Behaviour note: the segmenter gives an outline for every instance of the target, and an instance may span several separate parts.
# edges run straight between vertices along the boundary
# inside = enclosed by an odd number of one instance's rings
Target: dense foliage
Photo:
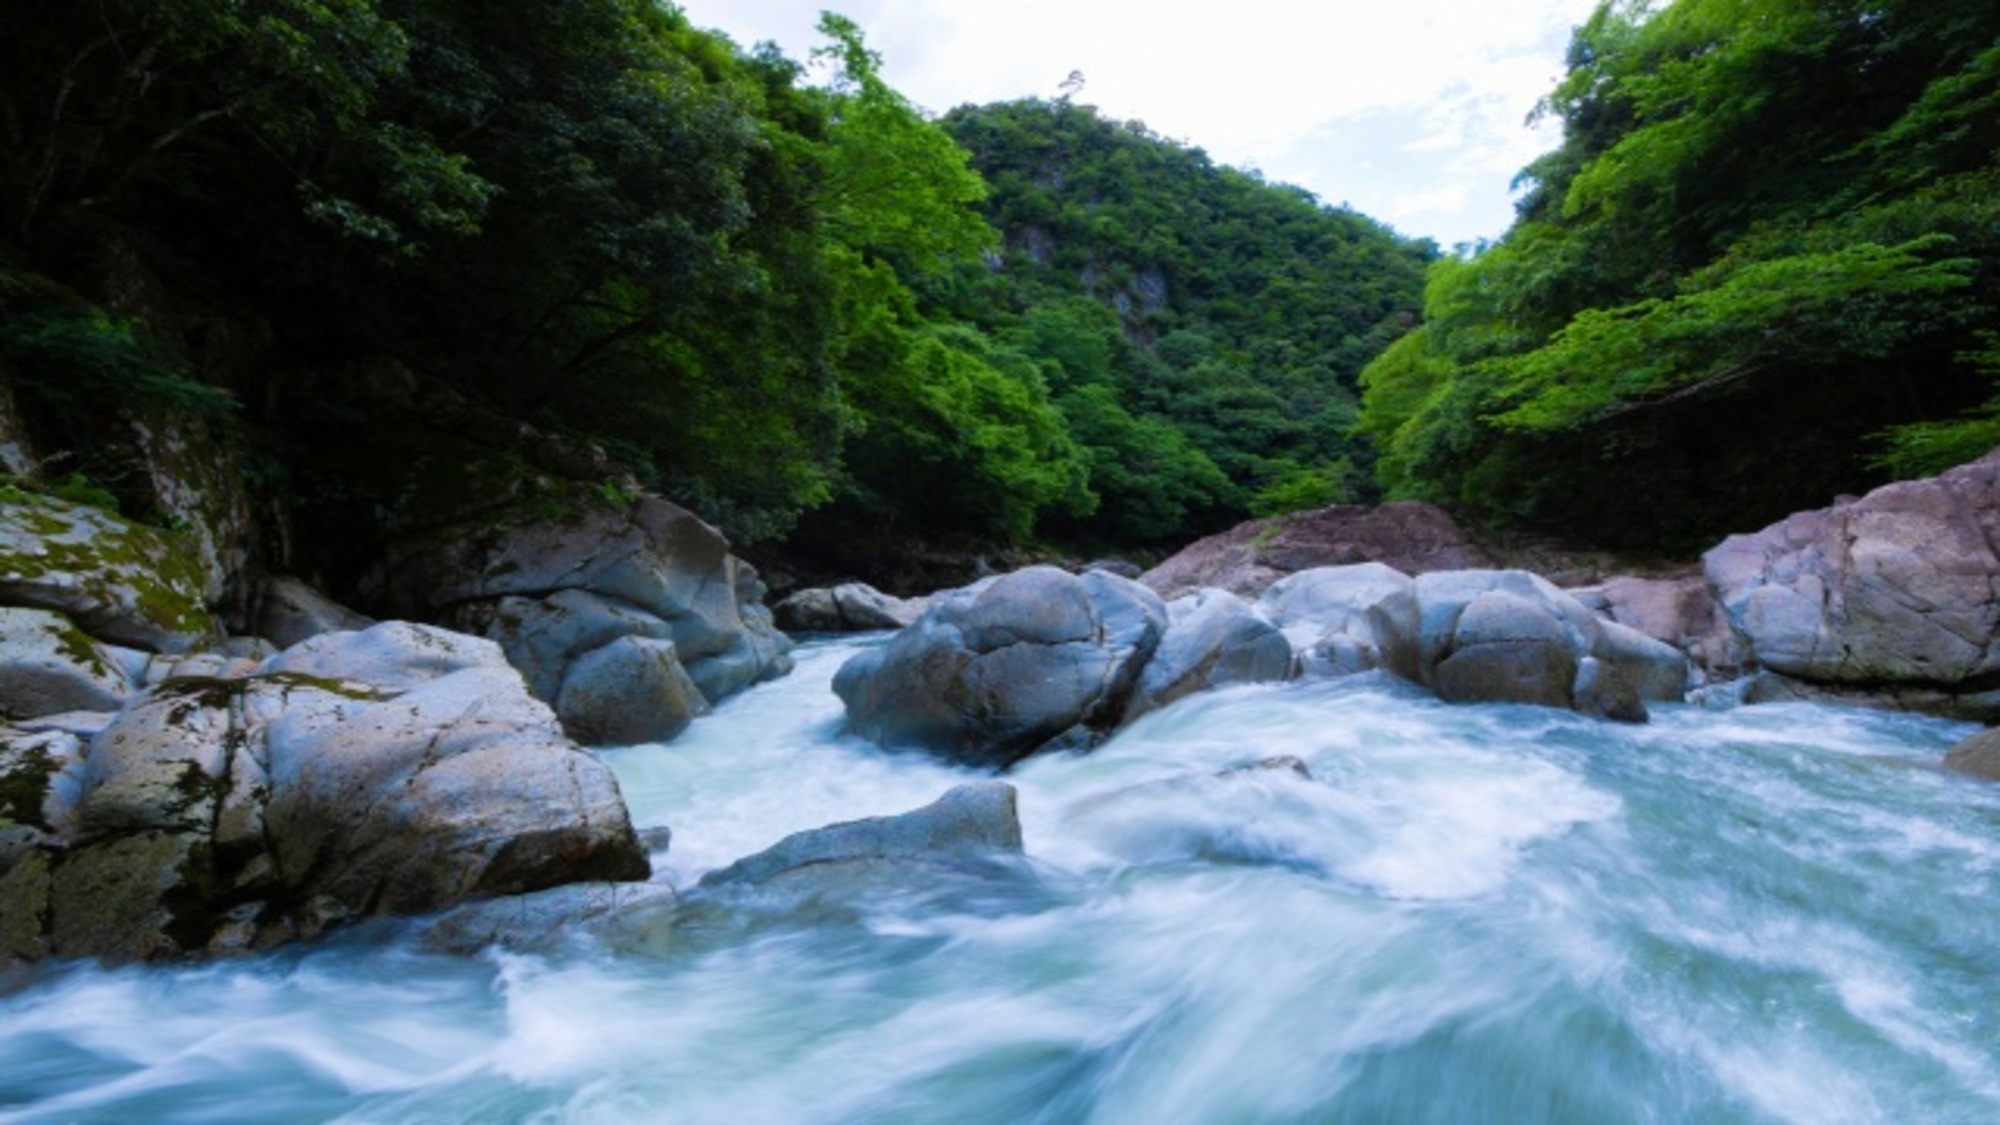
[[[1311,194],[1212,163],[1202,150],[1168,141],[1136,122],[1118,123],[1066,98],[959,108],[943,120],[993,188],[986,210],[1006,241],[998,275],[930,292],[938,303],[1020,349],[1042,369],[1087,456],[1100,506],[1082,528],[1114,541],[1168,541],[1236,518],[1352,499],[1366,484],[1367,453],[1355,441],[1356,375],[1413,318],[1431,243],[1406,241],[1367,217],[1321,205]]]
[[[455,0],[37,1],[0,10],[0,366],[27,414],[88,472],[116,479],[116,443],[92,439],[120,411],[228,414],[265,438],[261,478],[331,526],[391,534],[452,500],[417,496],[472,457],[479,488],[507,490],[506,474],[622,467],[752,539],[787,533],[806,512],[823,541],[860,531],[1005,543],[1053,534],[1117,545],[1171,541],[1254,510],[1340,498],[1355,484],[1355,373],[1413,315],[1427,247],[1064,101],[961,110],[944,129],[888,86],[854,23],[824,16],[825,47],[804,63],[729,43],[652,0],[484,5]],[[509,448],[512,419],[564,446],[606,450],[610,462]]]
[[[1892,473],[1927,472],[1992,446],[2000,408],[1951,419],[1990,392],[2000,314],[2000,8],[1985,0],[1681,0],[1664,6],[1607,1],[1573,37],[1567,77],[1542,106],[1564,126],[1562,146],[1527,169],[1518,222],[1499,243],[1470,259],[1438,262],[1427,285],[1424,323],[1367,368],[1362,425],[1380,447],[1379,476],[1389,491],[1600,538],[1663,546],[1749,525]]]

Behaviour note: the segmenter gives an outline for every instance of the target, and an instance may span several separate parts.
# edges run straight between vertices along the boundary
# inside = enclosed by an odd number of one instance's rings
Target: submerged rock
[[[680,898],[670,886],[638,882],[587,882],[466,904],[448,911],[421,928],[421,942],[431,950],[467,956],[495,946],[518,952],[549,954],[580,938],[615,951],[671,944],[671,932],[679,916]]]
[[[470,954],[492,945],[545,954],[572,948],[628,954],[652,954],[727,944],[764,925],[819,925],[856,918],[875,906],[904,910],[917,904],[946,909],[1013,909],[1035,894],[1035,881],[1020,862],[1023,846],[1013,787],[996,781],[957,786],[928,806],[903,814],[862,819],[795,833],[768,849],[710,873],[685,894],[656,883],[612,882],[583,883],[460,906],[422,927],[421,941],[431,949]]]
[[[2000,781],[2000,729],[1989,729],[1963,740],[1948,751],[1944,759],[1944,766],[1954,771],[1994,781]]]
[[[698,884],[703,888],[765,882],[790,871],[816,864],[868,860],[894,860],[945,863],[1022,854],[1023,844],[1014,786],[999,782],[976,782],[951,789],[930,805],[901,815],[862,819],[796,833],[764,851],[708,873]]]

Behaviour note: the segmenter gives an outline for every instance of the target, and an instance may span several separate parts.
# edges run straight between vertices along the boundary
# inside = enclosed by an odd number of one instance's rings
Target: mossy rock
[[[98,509],[12,488],[0,488],[0,602],[63,612],[95,638],[156,652],[183,652],[221,639],[203,595],[209,583],[193,553],[174,534],[139,525]]]

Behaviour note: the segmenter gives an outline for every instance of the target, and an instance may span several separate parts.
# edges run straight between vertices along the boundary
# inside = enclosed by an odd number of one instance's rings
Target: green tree
[[[1378,445],[1377,477],[1392,493],[1446,500],[1472,512],[1650,546],[1686,545],[1879,480],[1879,467],[1913,459],[1870,457],[1869,434],[1880,431],[1923,445],[1942,431],[1926,427],[1983,396],[1974,341],[2000,318],[2000,9],[1970,2],[1804,3],[1797,0],[1679,0],[1675,4],[1605,3],[1575,34],[1567,77],[1543,106],[1565,126],[1562,146],[1527,169],[1519,219],[1504,239],[1471,260],[1434,266],[1421,329],[1365,371],[1362,428]]]

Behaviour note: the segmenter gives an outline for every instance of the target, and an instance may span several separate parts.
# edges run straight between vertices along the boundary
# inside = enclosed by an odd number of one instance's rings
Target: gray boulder
[[[1293,669],[1293,648],[1283,633],[1245,601],[1223,590],[1205,590],[1168,603],[1169,624],[1152,657],[1146,663],[1124,714],[1125,723],[1196,692],[1230,684],[1272,682],[1289,679]]]
[[[1986,720],[2000,717],[1986,682],[2000,667],[2000,555],[2000,451],[1934,478],[1895,483],[1822,510],[1800,513],[1753,534],[1733,536],[1704,555],[1705,571],[1749,664],[1805,684],[1874,695],[1892,706],[1900,697],[1941,699],[1932,709]]]
[[[1425,635],[1427,682],[1447,702],[1517,702],[1569,708],[1583,646],[1582,637],[1542,603],[1504,589],[1488,589],[1457,603],[1448,634],[1442,630]]]
[[[267,576],[258,585],[253,632],[282,650],[320,634],[365,629],[375,621],[349,609],[299,579],[283,576]]]
[[[246,442],[226,424],[194,415],[149,413],[146,417],[131,417],[132,448],[142,466],[153,506],[194,559],[202,581],[203,604],[231,620],[245,620],[254,591],[248,575],[259,531],[251,491],[243,479],[241,467],[251,462]]]
[[[259,947],[315,934],[332,924],[373,915],[426,912],[482,896],[510,894],[582,879],[644,879],[648,865],[609,769],[565,739],[548,708],[532,699],[495,644],[423,626],[391,621],[361,632],[322,635],[272,658],[254,674],[231,679],[180,677],[149,688],[86,743],[61,729],[0,738],[9,763],[5,819],[34,829],[33,851],[0,877],[0,915],[10,919],[0,960],[85,955],[122,961]]]
[[[644,878],[649,869],[610,771],[564,738],[547,708],[524,695],[512,670],[483,668],[445,674],[327,728],[316,722],[275,729],[268,748],[272,795],[267,814],[279,878],[303,885],[356,913],[421,913],[475,896],[519,892],[582,879]]]
[[[1579,601],[1537,576],[1521,571],[1460,571],[1422,575],[1413,584],[1418,606],[1417,648],[1421,682],[1451,702],[1518,702],[1573,709],[1610,718],[1635,721],[1645,719],[1645,703],[1680,701],[1688,687],[1686,656],[1673,647],[1597,616]]]
[[[924,616],[885,645],[856,655],[839,670],[832,685],[847,707],[850,730],[887,746],[926,748],[975,765],[1004,766],[1055,743],[1079,747],[1091,745],[1117,724],[1140,673],[1166,629],[1165,605],[1145,587],[1098,570],[1079,576],[1040,565],[937,596]]]
[[[1257,605],[1263,614],[1284,632],[1297,654],[1298,674],[1308,677],[1355,674],[1380,668],[1414,682],[1422,679],[1418,647],[1419,615],[1413,579],[1381,562],[1304,570],[1280,580],[1267,590]]]
[[[28,731],[15,727],[0,727],[0,878],[41,849],[73,831],[83,757],[83,739],[65,730]],[[6,947],[0,945],[0,960],[4,960]]]
[[[653,496],[620,505],[585,495],[568,516],[531,515],[440,531],[399,547],[367,584],[374,600],[415,615],[441,614],[449,624],[499,640],[528,677],[537,699],[558,701],[571,664],[623,635],[672,642],[674,657],[708,704],[790,669],[789,640],[775,628],[754,569],[732,555],[721,533],[685,510]],[[686,711],[678,701],[657,691],[674,677],[627,676],[620,681],[637,693],[614,704],[631,711]],[[599,677],[600,691],[614,681]]]
[[[116,711],[133,691],[132,681],[113,653],[82,632],[63,615],[51,611],[17,607],[0,607],[0,714],[20,720],[73,711]]]
[[[902,599],[885,594],[871,586],[859,582],[842,584],[829,588],[813,588],[800,591],[779,602],[774,611],[778,625],[787,630],[803,632],[854,632],[902,628],[914,623],[925,609],[925,599]]]
[[[1014,786],[989,780],[955,787],[928,806],[904,814],[851,821],[794,834],[764,851],[708,873],[698,885],[705,889],[736,884],[762,884],[782,874],[814,865],[862,860],[896,860],[946,864],[1023,854],[1023,844]]]
[[[626,634],[582,655],[568,666],[554,706],[564,731],[586,745],[627,745],[668,740],[682,732],[694,718],[710,709],[706,698],[679,662],[673,641]]]
[[[402,621],[387,621],[361,631],[320,634],[267,659],[260,670],[269,675],[287,675],[366,684],[373,691],[402,692],[459,671],[471,669],[504,670],[510,668],[500,650],[492,642],[441,628]]]
[[[207,605],[208,578],[196,557],[175,536],[130,522],[96,508],[12,489],[0,497],[0,603],[61,612],[94,638],[153,652],[182,652],[219,641],[221,635]]]
[[[1601,616],[1686,652],[1692,668],[1704,679],[1727,680],[1739,674],[1742,662],[1726,618],[1703,574],[1687,574],[1669,578],[1617,577],[1594,586],[1571,589],[1569,593]]]
[[[543,599],[512,596],[462,607],[447,617],[452,623],[500,642],[509,662],[523,674],[532,695],[554,706],[567,733],[588,745],[631,744],[669,739],[710,708],[709,698],[681,661],[670,624],[659,617],[619,600],[583,590],[562,590]],[[698,665],[707,676],[729,675],[729,665],[711,660]],[[720,696],[724,685],[709,684]]]

